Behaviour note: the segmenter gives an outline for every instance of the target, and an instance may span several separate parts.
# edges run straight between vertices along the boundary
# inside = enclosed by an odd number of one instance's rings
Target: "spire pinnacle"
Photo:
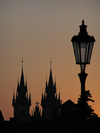
[[[56,89],[56,73],[55,75],[55,84],[54,85]]]
[[[53,82],[52,73],[52,61],[50,61],[50,72],[49,81],[48,85],[53,86]]]
[[[52,58],[50,58],[50,70],[52,70]]]
[[[31,106],[31,93],[29,91],[29,102]]]
[[[20,81],[20,85],[23,86],[24,86],[24,80],[23,67],[23,57],[22,60],[22,72]]]
[[[27,91],[27,73],[26,75],[26,93]]]
[[[47,73],[46,75],[46,89],[47,87]]]
[[[12,104],[14,107],[15,99],[15,91],[14,93],[15,89],[13,89],[13,99]]]
[[[22,59],[22,69],[23,67],[23,57]]]
[[[59,89],[59,97],[58,98],[60,104],[60,87]]]
[[[26,75],[26,88],[27,86],[27,73]]]

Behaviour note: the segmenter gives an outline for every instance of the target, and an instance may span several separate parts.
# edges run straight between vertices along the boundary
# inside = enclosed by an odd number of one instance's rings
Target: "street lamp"
[[[88,26],[84,25],[84,19],[82,22],[82,25],[78,26],[80,27],[80,31],[78,35],[76,37],[76,35],[72,37],[71,41],[72,41],[74,51],[76,62],[76,64],[79,64],[81,69],[81,73],[78,74],[79,78],[80,78],[81,86],[81,120],[82,130],[85,125],[85,116],[86,118],[85,113],[85,84],[86,78],[88,74],[84,72],[86,71],[85,70],[86,64],[90,64],[91,54],[92,56],[92,51],[95,40],[93,36],[89,36],[86,29],[86,27]]]

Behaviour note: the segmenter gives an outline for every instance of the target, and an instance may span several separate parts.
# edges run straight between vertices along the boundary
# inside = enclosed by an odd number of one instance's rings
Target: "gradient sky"
[[[87,26],[87,30],[89,35],[94,35],[95,41],[91,60],[90,65],[86,65],[86,71],[88,75],[86,82],[86,90],[89,89],[92,94],[93,98],[95,102],[91,104],[95,112],[100,116],[100,54],[100,0],[0,0],[0,111],[1,109],[5,120],[9,120],[10,117],[13,117],[13,109],[12,104],[13,92],[16,92],[17,84],[17,78],[19,73],[19,79],[21,75],[22,61],[23,56],[24,64],[24,75],[26,81],[26,75],[27,73],[28,91],[31,87],[32,106],[31,104],[30,112],[35,106],[35,101],[41,102],[41,98],[42,90],[44,91],[46,79],[46,73],[47,75],[47,80],[49,79],[50,65],[50,58],[52,58],[52,64],[53,80],[55,80],[55,73],[56,75],[57,94],[58,93],[60,88],[61,99],[63,103],[69,99],[69,98],[76,103],[81,91],[80,86],[80,81],[77,74],[81,71],[79,65],[76,65],[75,60],[71,39],[75,35],[79,34],[79,24],[80,26],[83,18]]]

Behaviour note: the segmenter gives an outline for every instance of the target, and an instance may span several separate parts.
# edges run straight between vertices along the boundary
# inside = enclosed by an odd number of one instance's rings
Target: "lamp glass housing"
[[[85,65],[86,64],[90,64],[90,61],[92,53],[93,47],[95,40],[93,36],[88,35],[86,28],[88,26],[84,25],[84,19],[82,22],[82,25],[78,26],[80,27],[80,31],[78,35],[76,37],[76,35],[72,37],[71,41],[72,41],[74,51],[76,62],[76,64]]]
[[[91,54],[92,56],[92,51],[94,43],[95,42],[73,42],[74,54],[75,54],[76,64],[90,64]]]

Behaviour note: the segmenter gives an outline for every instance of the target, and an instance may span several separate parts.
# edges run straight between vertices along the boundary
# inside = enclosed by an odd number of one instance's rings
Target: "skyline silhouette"
[[[47,119],[55,119],[55,116],[58,116],[64,119],[68,119],[70,115],[69,115],[74,110],[77,112],[79,109],[79,105],[77,104],[81,103],[79,101],[80,98],[77,99],[77,103],[76,104],[70,99],[69,98],[66,102],[62,103],[62,101],[60,98],[60,90],[59,88],[59,93],[57,96],[56,81],[56,75],[55,77],[55,81],[53,80],[52,71],[52,62],[50,59],[50,66],[49,79],[47,83],[47,75],[46,77],[46,81],[44,90],[45,90],[43,94],[43,90],[42,88],[41,100],[41,104],[38,101],[34,104],[36,104],[36,106],[34,106],[33,110],[30,110],[30,106],[32,105],[31,94],[32,96],[31,92],[28,92],[29,88],[28,90],[27,81],[27,76],[26,79],[26,83],[24,79],[24,74],[23,67],[24,69],[23,62],[23,57],[22,60],[22,65],[21,76],[22,77],[18,78],[17,85],[16,89],[17,88],[16,92],[13,92],[12,102],[13,110],[13,117],[9,118],[11,122],[14,119],[18,121],[20,123],[30,123],[32,118],[33,119],[39,120],[42,118],[43,120]],[[92,114],[94,118],[99,118],[98,115],[91,107],[93,107],[87,104],[91,109],[89,110],[91,111],[90,114]],[[90,90],[86,91],[87,96],[86,96],[90,101],[94,102],[94,100],[90,99],[92,97],[89,91]],[[5,121],[2,114],[2,109],[1,112],[1,120]],[[68,114],[68,115],[66,115],[66,111]],[[77,117],[78,118],[79,117],[79,113]],[[81,94],[79,94],[80,96],[81,98]],[[88,98],[89,95],[90,98]],[[38,106],[39,104],[40,104],[40,106]],[[37,96],[36,93],[35,95]],[[72,117],[75,118],[76,118],[76,117]]]
[[[100,6],[100,1],[96,0],[86,1],[87,0],[78,1],[80,0],[72,1],[74,0],[66,1],[54,0],[47,1],[41,0],[35,1],[28,0],[30,1],[24,0],[18,1],[8,0],[10,1],[4,0],[0,2],[0,15],[1,21],[0,28],[1,26],[0,37],[0,111],[1,109],[5,120],[9,120],[9,117],[13,117],[13,106],[11,106],[13,89],[16,93],[16,89],[18,78],[18,73],[20,78],[21,70],[21,59],[23,56],[24,62],[24,70],[25,82],[27,76],[27,84],[29,91],[31,88],[31,98],[32,104],[29,110],[33,110],[33,109],[37,100],[40,104],[41,102],[42,87],[44,92],[46,76],[47,74],[47,82],[49,77],[50,64],[49,61],[52,57],[53,77],[54,79],[56,73],[56,80],[57,96],[59,93],[59,89],[60,87],[60,97],[63,103],[69,99],[70,99],[76,103],[78,98],[80,94],[80,83],[79,79],[77,75],[80,71],[79,65],[76,65],[75,60],[73,49],[71,41],[72,36],[76,35],[79,31],[79,26],[83,18],[88,26],[89,35],[94,35],[96,40],[94,47],[90,65],[87,65],[86,69],[86,73],[88,73],[86,84],[86,90],[90,90],[91,93],[95,102],[91,105],[95,112],[100,116],[100,99],[99,95],[100,91],[100,64],[99,60],[100,54],[99,55],[100,47],[100,39],[99,35],[100,23],[99,25],[100,19],[100,11],[99,4]]]

